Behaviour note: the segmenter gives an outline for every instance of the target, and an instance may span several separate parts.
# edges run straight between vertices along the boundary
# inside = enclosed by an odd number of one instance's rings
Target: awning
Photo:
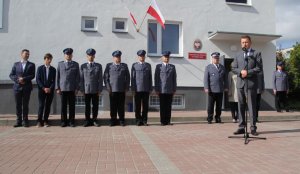
[[[279,38],[283,36],[279,35],[265,34],[253,33],[249,33],[233,32],[221,31],[217,31],[209,34],[209,40],[215,41],[222,40],[229,41],[233,41],[240,40],[240,37],[244,35],[249,35],[253,41],[258,42],[269,42]]]

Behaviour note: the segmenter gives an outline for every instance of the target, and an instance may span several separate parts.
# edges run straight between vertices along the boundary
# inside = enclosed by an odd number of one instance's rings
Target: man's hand
[[[208,93],[210,91],[208,89],[204,89],[205,93]]]
[[[19,77],[18,79],[18,83],[21,84],[25,84],[25,82],[23,78],[24,77]]]
[[[247,74],[247,70],[242,70],[241,72],[242,78],[246,78],[248,73]]]
[[[275,90],[273,90],[273,91],[273,92],[275,96],[277,91]]]
[[[50,93],[51,91],[51,89],[49,88],[44,88],[44,92],[46,93]]]
[[[61,94],[61,90],[59,89],[57,89],[56,92],[57,94]]]

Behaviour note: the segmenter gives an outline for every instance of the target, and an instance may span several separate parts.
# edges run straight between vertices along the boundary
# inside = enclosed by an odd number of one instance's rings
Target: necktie
[[[220,66],[219,64],[215,65],[217,66],[217,70],[218,68],[219,70]]]

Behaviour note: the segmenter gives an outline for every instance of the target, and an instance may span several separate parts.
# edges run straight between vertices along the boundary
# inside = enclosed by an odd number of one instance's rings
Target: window
[[[3,0],[0,0],[0,29],[3,28],[3,12],[4,14],[3,5]]]
[[[226,0],[226,3],[230,4],[245,5],[251,5],[251,1],[250,3],[251,0]]]
[[[85,100],[84,96],[76,96],[75,103],[76,106],[85,106]],[[103,98],[101,94],[99,97],[99,106],[103,107]]]
[[[113,27],[112,31],[115,32],[128,32],[127,19],[125,18],[113,18]]]
[[[154,22],[149,22],[148,25],[148,52],[149,56],[160,56],[163,51],[171,51],[173,57],[174,56],[181,57],[183,56],[182,35],[182,27],[180,23],[175,23],[168,22],[170,23],[165,24],[165,30],[158,24]]]
[[[81,28],[82,31],[97,31],[97,18],[95,17],[82,17]]]
[[[174,95],[173,97],[172,106],[173,108],[178,109],[183,109],[185,108],[185,104],[184,95]],[[151,95],[149,98],[150,101],[149,102],[150,107],[159,107],[159,96],[155,95]]]

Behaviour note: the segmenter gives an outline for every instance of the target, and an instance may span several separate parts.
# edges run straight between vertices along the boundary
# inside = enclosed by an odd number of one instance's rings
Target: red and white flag
[[[148,15],[149,14],[156,19],[165,30],[165,20],[155,0],[152,0],[151,4],[147,11]]]
[[[137,25],[136,19],[135,19],[133,15],[129,10],[129,14],[133,23],[133,24]]]

